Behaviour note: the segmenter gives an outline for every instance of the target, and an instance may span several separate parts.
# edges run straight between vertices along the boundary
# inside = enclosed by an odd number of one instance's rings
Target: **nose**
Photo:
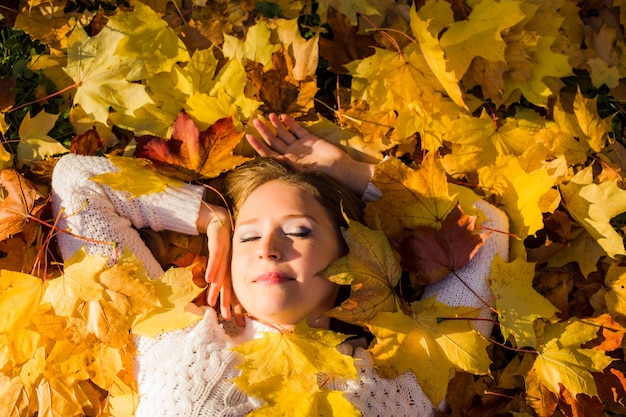
[[[261,238],[258,254],[258,259],[272,260],[276,261],[281,259],[282,255],[282,252],[279,246],[279,237],[274,233],[269,233]]]

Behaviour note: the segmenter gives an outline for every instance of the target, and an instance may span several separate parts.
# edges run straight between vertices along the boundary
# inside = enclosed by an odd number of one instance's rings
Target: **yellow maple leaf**
[[[319,37],[319,33],[308,39],[302,37],[298,24],[298,19],[292,19],[290,20],[279,20],[277,23],[279,36],[285,48],[291,48],[291,52],[295,61],[292,71],[294,79],[297,81],[305,80],[307,77],[314,76],[318,65],[319,45],[318,46]]]
[[[51,304],[56,314],[61,316],[70,317],[72,316],[77,305],[81,305],[85,302],[101,300],[104,290],[104,288],[93,278],[105,268],[106,262],[106,258],[99,256],[87,255],[84,250],[78,250],[70,259],[65,262],[64,272],[62,276],[48,281],[43,301]]]
[[[73,384],[71,384],[59,379],[42,379],[40,383],[36,388],[38,405],[38,416],[45,417],[65,416],[70,417],[83,415],[82,405],[74,389]]]
[[[145,80],[144,83],[150,92],[152,103],[148,103],[139,108],[131,115],[119,112],[111,113],[108,117],[114,125],[134,131],[136,136],[145,135],[154,135],[165,138],[171,137],[174,123],[183,105],[195,91],[187,71],[176,64],[171,71],[159,73]],[[96,125],[101,137],[105,136],[101,132],[105,127]],[[73,125],[77,126],[77,121],[73,121]]]
[[[328,330],[311,328],[304,322],[300,322],[292,332],[268,332],[261,338],[255,339],[234,347],[231,349],[243,355],[243,361],[239,367],[243,372],[234,381],[243,391],[265,401],[265,405],[251,415],[267,416],[282,414],[301,415],[293,410],[293,398],[299,398],[297,410],[305,415],[360,415],[351,403],[341,396],[319,386],[318,375],[323,374],[332,377],[356,378],[357,374],[353,357],[340,353],[336,347],[345,340],[348,336]],[[348,414],[334,414],[339,411],[345,412]]]
[[[20,140],[17,150],[17,159],[19,167],[26,162],[40,159],[44,159],[53,155],[65,154],[69,150],[56,140],[48,136],[48,132],[53,128],[58,118],[59,114],[50,114],[42,111],[35,116],[31,118],[30,113],[25,116],[20,126],[19,132]]]
[[[145,270],[138,260],[132,256],[126,251],[120,258],[117,264],[99,274],[99,281],[108,289],[107,294],[110,298],[115,294],[122,296],[129,302],[128,314],[136,314],[145,313],[154,308],[160,306],[160,301],[152,281],[147,278]]]
[[[519,258],[507,264],[497,255],[490,269],[488,282],[493,293],[501,331],[505,339],[513,335],[517,347],[536,347],[537,343],[534,324],[537,319],[553,319],[559,310],[546,299],[533,289],[532,284],[535,273],[535,264]]]
[[[434,404],[439,404],[445,397],[449,380],[454,376],[454,370],[463,370],[477,374],[489,374],[490,361],[486,349],[489,342],[472,327],[471,320],[477,314],[477,310],[465,307],[452,307],[438,302],[432,297],[412,304],[412,317],[400,311],[393,313],[380,313],[367,325],[376,338],[375,343],[368,350],[373,356],[374,364],[382,377],[392,378],[408,370],[413,372],[424,392]]]
[[[213,48],[207,48],[209,49],[198,50],[194,52],[189,62],[184,68],[184,70],[191,81],[192,82],[193,90],[200,93],[209,94],[213,90],[215,83],[214,77],[218,67],[218,60],[215,56]],[[230,61],[239,62],[235,60],[228,60]]]
[[[316,374],[291,376],[287,378],[277,375],[246,388],[246,392],[257,398],[265,399],[263,406],[251,412],[248,416],[253,417],[273,417],[278,415],[309,416],[335,416],[339,417],[348,416],[357,417],[362,415],[344,396],[342,392],[320,389]],[[294,398],[299,399],[294,402]]]
[[[406,228],[412,229],[418,226],[428,226],[439,228],[441,223],[455,206],[457,201],[455,197],[449,195],[446,175],[440,162],[433,154],[429,153],[424,159],[419,169],[415,170],[408,167],[396,158],[389,158],[377,165],[372,181],[382,192],[382,197],[377,201],[367,205],[365,211],[365,217],[367,224],[374,225],[380,224],[381,228],[387,236],[394,236]]]
[[[536,373],[538,380],[557,396],[561,390],[560,385],[564,386],[574,397],[580,393],[592,396],[598,395],[596,384],[593,377],[592,372],[601,372],[613,360],[600,350],[581,348],[581,345],[597,336],[598,326],[594,323],[574,318],[564,322],[544,325],[542,341],[537,348],[538,355],[532,368]]]
[[[426,61],[434,74],[452,100],[460,107],[469,110],[463,99],[463,94],[459,84],[462,74],[458,74],[453,70],[448,72],[446,65],[445,53],[439,42],[438,34],[440,30],[454,22],[454,19],[450,4],[446,2],[429,2],[417,12],[414,4],[410,11],[410,23],[412,31],[416,38]]]
[[[135,410],[138,404],[139,398],[136,385],[132,375],[127,372],[127,373],[117,376],[113,384],[109,390],[109,397],[103,411],[102,415],[108,417],[121,417],[134,415]]]
[[[562,96],[554,108],[554,119],[558,124],[560,129],[578,143],[575,149],[578,152],[582,154],[578,158],[583,162],[589,151],[600,152],[606,145],[608,140],[608,136],[612,129],[611,124],[612,117],[608,117],[603,119],[598,115],[597,98],[591,99],[585,98],[579,88],[575,97],[573,104],[573,113],[567,113],[563,107]]]
[[[225,64],[218,67],[218,61],[215,57],[213,49],[195,51],[189,63],[183,70],[185,77],[190,84],[183,87],[188,97],[181,101],[185,109],[194,119],[200,130],[204,130],[221,118],[233,117],[236,122],[247,119],[254,113],[261,103],[253,98],[249,97],[250,83],[246,75],[246,69],[240,60],[230,59]]]
[[[397,111],[404,108],[407,104],[415,102],[427,112],[437,114],[441,109],[446,108],[449,103],[454,103],[442,95],[443,89],[437,90],[441,85],[429,67],[417,44],[411,42],[402,52],[379,49],[372,56],[346,64],[346,67],[354,78],[351,91],[353,100],[366,100],[371,107],[382,111],[386,110]]]
[[[445,52],[448,70],[460,78],[464,75],[472,60],[479,56],[489,61],[505,61],[504,53],[506,45],[501,35],[504,30],[513,26],[525,18],[518,3],[514,1],[497,1],[484,0],[475,3],[474,7],[466,20],[461,20],[450,25],[440,38],[440,44]]]
[[[626,255],[626,252],[622,238],[613,227],[610,222],[612,218],[626,211],[626,193],[619,186],[616,179],[597,184],[593,183],[593,167],[589,166],[576,174],[569,182],[559,187],[561,192],[566,210],[578,223],[586,229],[610,257],[614,258],[618,255]]]
[[[598,260],[605,255],[605,251],[598,243],[586,230],[579,228],[579,230],[572,232],[572,239],[565,248],[561,250],[555,255],[548,260],[548,267],[561,267],[573,261],[578,264],[582,274],[586,277],[591,273],[597,271]]]
[[[239,367],[243,374],[234,381],[246,385],[255,384],[273,376],[308,375],[314,375],[321,372],[326,372],[338,377],[356,378],[356,371],[353,357],[343,354],[336,349],[348,336],[328,330],[309,327],[305,322],[300,322],[292,332],[267,332],[263,337],[246,342],[231,349],[243,355],[244,361]]]
[[[154,337],[160,333],[183,328],[201,319],[202,313],[194,309],[191,302],[203,289],[193,283],[192,267],[185,268],[171,268],[157,280],[151,281],[159,298],[162,307],[156,308],[145,314],[139,314],[133,322],[131,330],[133,334],[150,337]]]
[[[479,117],[473,117],[469,115],[461,114],[455,120],[445,123],[444,138],[451,143],[452,152],[443,157],[443,164],[449,174],[453,174],[471,172],[489,166],[494,165],[499,158],[511,155],[520,156],[532,152],[534,148],[541,147],[537,135],[542,126],[538,126],[531,122],[526,122],[519,117],[515,119],[509,118],[498,123],[489,115],[484,110]]]
[[[13,166],[13,164],[14,154],[8,152],[4,147],[0,147],[0,171]],[[1,126],[4,122],[4,117],[0,117],[0,131],[2,134],[6,133],[6,130],[2,131],[2,126]],[[7,127],[8,129],[8,124]]]
[[[168,187],[182,186],[183,182],[179,180],[166,176],[153,169],[150,169],[151,165],[150,161],[139,158],[123,157],[112,155],[106,155],[112,163],[119,171],[105,173],[90,177],[92,181],[107,185],[113,189],[129,193],[131,198],[158,192],[162,192]]]
[[[116,45],[115,54],[122,57],[127,57],[136,60],[132,66],[132,70],[126,76],[128,80],[136,80],[145,79],[157,73],[169,71],[176,63],[189,61],[190,57],[186,47],[183,42],[169,26],[167,22],[148,6],[140,2],[135,2],[132,12],[119,12],[109,18],[105,29],[122,35]]]
[[[30,316],[35,314],[44,295],[45,286],[43,281],[31,275],[22,273],[4,270],[0,270],[0,316],[3,318],[0,324],[0,334],[5,333],[9,334],[23,325],[24,321]]]
[[[132,317],[129,313],[127,304],[121,307],[108,301],[104,293],[101,299],[86,302],[81,306],[79,316],[85,320],[87,331],[93,334],[100,340],[109,345],[122,348],[128,345],[131,340],[129,334],[128,330]]]
[[[97,35],[90,38],[81,26],[77,26],[68,39],[68,63],[64,70],[79,85],[74,98],[74,103],[79,104],[92,119],[103,124],[108,125],[109,108],[132,116],[134,111],[146,104],[153,103],[143,85],[132,82],[126,79],[126,74],[130,71],[135,59],[127,57],[123,59],[115,55],[116,47],[123,35],[111,30],[103,30]]]
[[[43,380],[42,376],[47,369],[46,354],[46,348],[43,346],[38,346],[32,357],[22,364],[16,369],[24,385],[30,388],[35,387]]]
[[[578,49],[582,39],[576,39],[583,23],[578,14],[577,6],[568,2],[558,0],[553,2],[522,3],[522,7],[526,14],[525,19],[519,24],[506,36],[507,46],[507,62],[509,66],[502,95],[510,101],[516,92],[521,92],[527,100],[536,105],[547,107],[549,97],[558,92],[562,85],[559,79],[568,76],[573,75],[572,66],[569,62],[571,51]],[[520,100],[518,95],[515,101]]]
[[[486,189],[490,189],[502,197],[501,206],[510,219],[510,232],[522,239],[529,235],[533,235],[539,230],[543,228],[543,212],[553,212],[558,205],[560,198],[559,194],[553,188],[557,181],[545,166],[528,172],[523,167],[524,158],[508,156],[499,160],[496,165],[479,169],[480,183]],[[518,255],[525,256],[525,248],[519,242],[512,241],[521,245],[513,248],[514,258]]]
[[[9,333],[0,333],[0,369],[10,369],[8,368],[18,369],[24,364],[34,357],[37,350],[42,345],[42,337],[38,332],[30,329],[24,328],[24,323],[28,322],[28,317],[24,317],[21,322],[21,327],[17,327]]]
[[[46,378],[51,379],[67,379],[70,383],[89,380],[104,390],[108,390],[113,384],[117,374],[124,369],[128,362],[127,350],[132,348],[132,342],[126,336],[126,344],[114,346],[98,342],[93,336],[89,335],[78,342],[66,340],[57,341],[52,348],[46,358]]]
[[[224,43],[222,51],[226,57],[235,60],[243,61],[246,59],[259,63],[267,69],[271,63],[272,53],[279,49],[278,45],[272,44],[271,39],[271,31],[266,22],[260,21],[247,29],[246,40],[241,40],[233,36],[224,34]]]
[[[343,235],[349,248],[349,254],[332,263],[319,274],[340,285],[351,285],[351,296],[339,306],[329,311],[328,315],[350,323],[365,323],[381,311],[396,312],[397,296],[394,290],[402,274],[398,255],[391,247],[387,239],[383,233],[366,227],[355,221],[351,221],[348,229],[342,230]]]
[[[39,39],[51,48],[53,53],[59,53],[67,48],[67,36],[75,26],[75,18],[67,15],[63,13],[64,5],[58,2],[36,1],[31,3],[28,12],[19,13],[16,17],[15,22],[15,28],[22,30],[32,36],[33,39]]]

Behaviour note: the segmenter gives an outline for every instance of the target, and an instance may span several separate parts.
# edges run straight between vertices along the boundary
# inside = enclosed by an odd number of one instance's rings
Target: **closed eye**
[[[309,229],[302,229],[295,232],[284,233],[288,236],[292,236],[297,237],[304,238],[308,237],[311,233],[311,230]]]
[[[255,236],[251,236],[249,237],[244,237],[239,239],[240,243],[244,243],[254,241],[259,239],[261,237]]]

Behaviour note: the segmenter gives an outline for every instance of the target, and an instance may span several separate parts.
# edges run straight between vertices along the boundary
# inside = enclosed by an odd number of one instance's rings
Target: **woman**
[[[245,415],[261,405],[231,382],[239,373],[237,354],[228,348],[260,336],[263,332],[289,329],[306,318],[311,326],[329,327],[328,319],[322,314],[335,304],[339,287],[316,274],[347,251],[340,233],[342,222],[341,207],[352,217],[359,215],[352,195],[326,175],[294,169],[272,158],[237,169],[227,177],[227,191],[232,203],[235,218],[230,266],[234,292],[249,317],[244,328],[226,322],[221,323],[213,309],[208,309],[200,322],[185,329],[164,334],[155,339],[137,339],[137,378],[140,396],[137,416],[170,415],[184,416]],[[150,278],[156,278],[164,272],[132,226],[172,230],[190,234],[207,233],[210,257],[207,267],[207,280],[212,283],[209,300],[213,305],[228,276],[230,229],[224,208],[202,204],[203,188],[187,185],[128,201],[126,195],[89,180],[93,176],[114,169],[106,159],[70,155],[60,159],[53,176],[53,199],[55,211],[65,210],[59,226],[98,241],[115,241],[119,250],[128,247],[144,262]],[[254,122],[266,143],[252,137],[247,138],[261,155],[273,155],[300,167],[313,168],[343,179],[349,188],[358,193],[372,193],[369,181],[373,167],[352,160],[337,148],[312,135],[287,116],[281,120],[271,114],[270,121],[276,128],[275,136],[262,122]],[[389,415],[400,416],[431,415],[435,410],[423,393],[412,373],[407,372],[392,380],[378,377],[365,350],[359,346],[351,353],[358,359],[359,379],[351,381],[330,378],[324,388],[341,391],[366,416]],[[89,252],[115,257],[116,247],[82,241],[67,234],[60,234],[59,244],[65,260],[84,244]],[[465,288],[461,304],[483,307],[474,294],[488,292],[483,269],[477,274],[470,272],[465,281],[474,287],[471,292]],[[501,241],[486,244],[476,257],[480,265],[489,264]],[[226,296],[221,304],[222,316],[230,317],[230,302]],[[482,206],[494,219],[504,220],[496,211]],[[503,224],[496,221],[493,227],[504,229]],[[458,288],[449,292],[457,297]],[[440,293],[447,297],[445,287]]]

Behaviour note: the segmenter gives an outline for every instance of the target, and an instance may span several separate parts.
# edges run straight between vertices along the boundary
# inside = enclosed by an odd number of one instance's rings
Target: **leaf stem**
[[[386,32],[374,24],[374,22],[368,17],[358,8],[353,6],[355,10],[364,20],[368,22],[373,29],[377,31],[388,41],[392,44],[404,61],[406,61],[402,50],[396,40],[392,37]]]
[[[51,98],[62,94],[72,89],[77,87],[80,83],[75,83],[62,89],[54,93],[50,94],[46,96],[20,105],[12,108],[6,111],[7,114],[22,108],[47,100]]]

